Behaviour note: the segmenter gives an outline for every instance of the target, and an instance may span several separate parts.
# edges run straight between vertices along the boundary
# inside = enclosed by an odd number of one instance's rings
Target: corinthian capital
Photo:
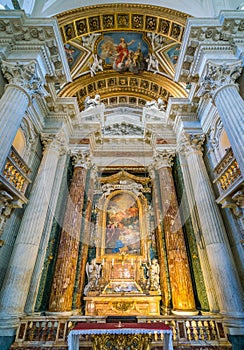
[[[221,64],[217,64],[213,62],[208,62],[206,66],[206,71],[204,77],[200,81],[200,87],[197,93],[197,96],[200,97],[204,96],[208,98],[213,98],[218,90],[223,87],[229,85],[233,85],[237,87],[236,80],[240,75],[242,70],[242,66],[241,61],[239,61],[233,64],[227,64],[225,63]]]
[[[47,151],[51,149],[60,152],[60,154],[67,150],[67,140],[66,140],[64,132],[62,130],[56,134],[54,133],[42,133],[41,135],[41,139],[43,146],[43,152]]]
[[[74,168],[75,167],[82,167],[87,169],[89,168],[91,164],[90,155],[89,151],[75,151],[71,154],[73,161]]]
[[[18,62],[13,62],[15,63],[10,62],[2,61],[2,70],[4,77],[8,80],[9,84],[12,84],[20,87],[26,91],[28,95],[32,96],[36,94],[47,95],[47,93],[43,87],[43,83],[37,74],[36,65],[35,61],[30,62],[26,64],[22,64]]]
[[[192,134],[184,133],[182,135],[178,145],[178,151],[182,153],[185,153],[186,155],[193,152],[202,153],[202,146],[204,142],[205,138],[205,135],[203,134]]]
[[[159,169],[163,167],[172,167],[175,155],[176,154],[171,151],[166,151],[167,150],[163,151],[157,151],[155,152],[153,157],[156,170],[157,169]]]

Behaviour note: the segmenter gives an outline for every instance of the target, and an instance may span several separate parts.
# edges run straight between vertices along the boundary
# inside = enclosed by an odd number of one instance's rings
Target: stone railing
[[[230,148],[222,159],[215,168],[214,171],[214,177],[215,177],[213,182],[217,184],[220,194],[220,196],[226,192],[231,188],[235,187],[235,183],[239,185],[241,180],[243,179],[237,162],[233,154],[233,152],[231,148]]]
[[[5,182],[5,186],[9,187],[9,189],[17,190],[18,191],[14,193],[20,194],[20,196],[26,195],[25,194],[28,185],[30,182],[29,176],[30,174],[30,170],[29,168],[24,161],[13,147],[12,147],[8,157],[7,158],[6,162],[5,167],[2,174],[2,182]]]
[[[18,328],[15,341],[10,349],[27,349],[31,346],[36,348],[49,349],[50,345],[54,349],[67,349],[67,338],[70,331],[78,322],[106,322],[106,317],[73,316],[68,318],[45,316],[33,317],[29,316],[22,319]],[[162,317],[153,318],[138,317],[138,323],[143,322],[163,322],[172,328],[174,349],[185,345],[193,347],[197,347],[201,346],[203,350],[213,346],[220,346],[227,349],[231,348],[224,330],[222,319],[217,317],[198,316],[186,318],[176,318],[173,316]],[[152,347],[162,346],[162,341],[161,336],[152,333]],[[91,347],[91,336],[80,336],[80,343],[85,347]]]

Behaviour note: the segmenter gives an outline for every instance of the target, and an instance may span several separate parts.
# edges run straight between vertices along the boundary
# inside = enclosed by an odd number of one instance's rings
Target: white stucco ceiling
[[[240,0],[166,0],[128,0],[127,2],[115,0],[48,0],[19,0],[20,7],[29,14],[36,17],[49,17],[68,10],[85,6],[100,4],[130,3],[133,4],[148,4],[170,8],[183,12],[195,17],[212,17],[217,16],[220,10],[235,10],[244,1]],[[12,9],[13,5],[11,0],[0,0],[0,4]]]

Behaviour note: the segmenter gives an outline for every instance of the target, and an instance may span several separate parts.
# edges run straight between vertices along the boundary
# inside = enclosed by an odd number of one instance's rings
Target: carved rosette
[[[26,64],[22,64],[18,62],[11,63],[13,62],[2,61],[2,70],[4,77],[8,80],[9,84],[17,86],[23,89],[28,95],[32,97],[37,94],[44,96],[47,94],[43,86],[43,83],[38,75],[37,76],[36,62],[32,61]]]
[[[205,139],[205,135],[203,134],[193,134],[183,133],[179,142],[179,144],[178,151],[185,154],[186,156],[190,154],[191,153],[198,153],[202,154],[202,147]]]
[[[201,97],[210,98],[214,100],[216,93],[222,88],[226,86],[233,85],[237,88],[236,80],[241,74],[242,70],[242,66],[241,61],[239,61],[233,64],[217,64],[210,61],[206,66],[206,70],[205,74],[200,81],[200,86],[196,96]]]
[[[154,160],[154,165],[155,169],[159,169],[163,167],[169,167],[171,168],[173,166],[175,154],[171,151],[160,151],[162,152],[156,151],[154,154],[153,158]]]

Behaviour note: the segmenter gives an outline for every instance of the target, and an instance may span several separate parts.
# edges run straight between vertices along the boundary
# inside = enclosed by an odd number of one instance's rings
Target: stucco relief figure
[[[86,296],[89,291],[94,291],[98,289],[98,283],[101,276],[101,273],[102,265],[96,263],[96,259],[92,259],[90,263],[88,262],[87,261],[86,267],[86,271],[88,282],[85,287],[84,289],[84,293]]]
[[[99,59],[97,55],[98,54],[93,54],[93,61],[92,65],[91,63],[88,64],[90,68],[90,73],[92,77],[100,70],[101,71],[103,71],[102,63],[102,59]]]

